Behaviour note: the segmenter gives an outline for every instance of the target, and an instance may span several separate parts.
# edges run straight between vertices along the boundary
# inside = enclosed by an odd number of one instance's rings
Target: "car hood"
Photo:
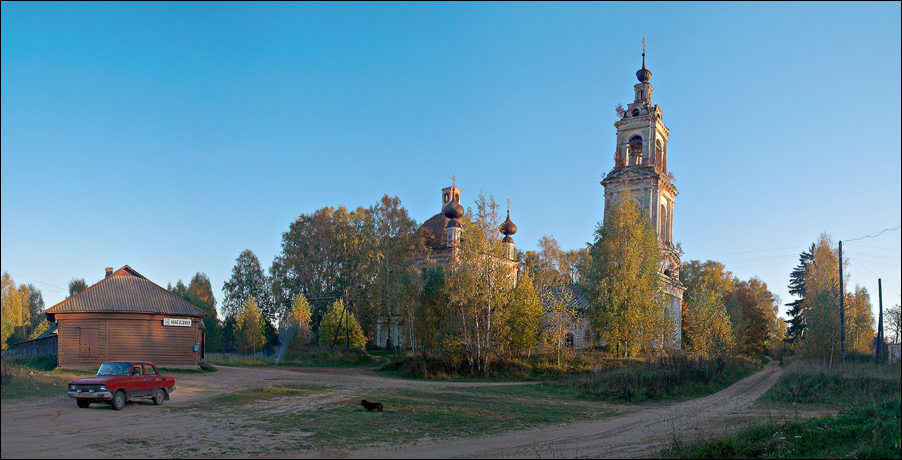
[[[104,376],[94,376],[96,377],[78,379],[70,381],[69,384],[76,384],[91,385],[106,384],[111,381],[117,379],[126,378],[123,376],[106,375]]]

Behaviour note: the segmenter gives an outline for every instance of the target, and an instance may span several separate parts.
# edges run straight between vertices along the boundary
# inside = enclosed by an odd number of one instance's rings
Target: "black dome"
[[[453,201],[443,208],[443,215],[450,219],[454,219],[462,217],[464,214],[464,208],[458,203]]]
[[[637,79],[642,83],[646,83],[649,81],[652,74],[650,70],[646,69],[645,62],[645,53],[643,53],[643,61],[642,68],[636,72]]]
[[[515,234],[517,230],[517,226],[511,221],[509,215],[509,211],[507,217],[501,225],[499,229],[502,234],[509,236]]]

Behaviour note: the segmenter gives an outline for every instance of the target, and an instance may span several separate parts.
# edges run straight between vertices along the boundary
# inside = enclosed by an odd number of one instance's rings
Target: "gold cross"
[[[456,179],[455,175],[452,174],[451,179],[452,177],[452,187],[456,187]]]
[[[642,40],[643,48],[643,53],[647,52],[646,51],[646,44],[644,36]]]
[[[509,197],[506,201],[507,205],[507,210],[509,214],[510,203],[510,201]]]

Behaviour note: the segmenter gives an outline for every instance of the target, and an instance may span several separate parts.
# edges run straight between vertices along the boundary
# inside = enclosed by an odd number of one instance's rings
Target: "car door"
[[[127,390],[129,397],[134,397],[147,395],[148,387],[142,364],[132,364],[132,368],[130,378],[130,388]]]
[[[162,387],[160,380],[162,380],[161,376],[159,376],[155,369],[152,365],[145,364],[144,369],[145,379],[147,383],[148,393],[151,396],[155,394],[156,389]]]

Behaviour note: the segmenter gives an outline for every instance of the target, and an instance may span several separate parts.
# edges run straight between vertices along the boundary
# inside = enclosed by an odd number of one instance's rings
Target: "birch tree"
[[[733,350],[733,340],[732,325],[723,300],[723,296],[717,291],[710,289],[693,290],[685,302],[689,304],[686,328],[687,334],[686,340],[688,351],[710,355],[723,355],[730,354]]]
[[[250,351],[254,354],[265,345],[265,337],[264,330],[265,324],[260,309],[257,307],[253,296],[249,296],[246,301],[238,316],[237,326],[239,334],[240,346],[243,351]]]
[[[494,321],[503,314],[502,310],[508,303],[508,299],[516,278],[514,268],[505,256],[500,239],[498,205],[490,194],[487,198],[481,190],[476,201],[476,212],[474,216],[472,209],[467,209],[467,218],[463,219],[463,233],[458,247],[457,260],[445,267],[445,289],[451,303],[452,313],[449,318],[453,321],[456,338],[463,349],[472,373],[486,372],[490,356],[498,350],[493,331],[498,328]]]
[[[666,311],[665,297],[661,289],[661,277],[659,271],[661,256],[656,234],[647,217],[633,200],[625,195],[613,206],[606,221],[596,230],[596,239],[591,249],[591,263],[587,277],[591,307],[588,316],[592,332],[601,338],[619,354],[628,358],[637,354],[644,348],[669,343],[669,337],[672,333],[672,320]]]
[[[293,300],[290,312],[282,322],[282,334],[284,334],[283,344],[287,349],[289,356],[297,356],[313,340],[312,317],[311,307],[306,298],[302,293],[298,293]]]

